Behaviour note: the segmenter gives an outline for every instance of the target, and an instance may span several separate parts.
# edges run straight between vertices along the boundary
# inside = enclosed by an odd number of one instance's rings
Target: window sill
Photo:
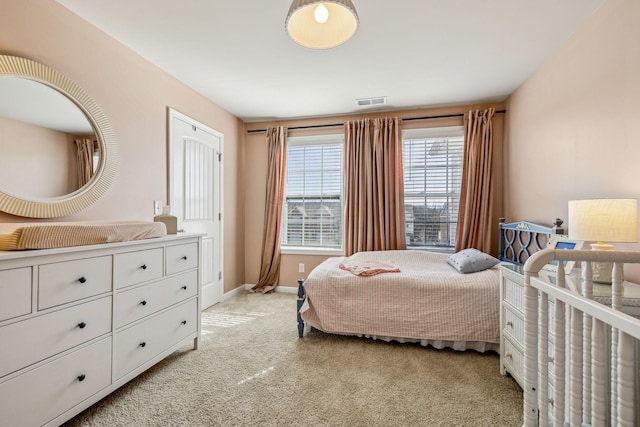
[[[281,247],[281,254],[288,255],[288,254],[303,255],[317,255],[340,256],[344,256],[344,252],[343,249],[323,248],[302,247],[288,246],[286,247]]]
[[[433,246],[423,246],[419,247],[415,246],[417,247],[407,247],[407,250],[414,250],[431,252],[446,253],[452,254],[456,252],[454,248],[445,248]]]

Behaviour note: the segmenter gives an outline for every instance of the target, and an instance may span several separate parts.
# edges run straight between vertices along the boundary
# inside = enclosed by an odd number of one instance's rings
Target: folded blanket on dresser
[[[65,247],[129,241],[166,236],[166,226],[159,222],[145,222],[124,221],[120,222],[75,222],[16,224],[0,224],[0,250],[47,249]]]

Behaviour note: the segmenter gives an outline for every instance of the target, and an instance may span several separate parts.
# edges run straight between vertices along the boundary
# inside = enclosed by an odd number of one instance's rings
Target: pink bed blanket
[[[339,264],[339,268],[349,272],[357,276],[371,276],[383,273],[392,272],[400,272],[400,268],[374,260],[367,260],[365,261],[357,261],[341,263]]]

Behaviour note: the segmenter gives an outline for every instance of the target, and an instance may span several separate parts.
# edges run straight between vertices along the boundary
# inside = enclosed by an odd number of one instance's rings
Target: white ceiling
[[[246,122],[343,114],[364,111],[356,106],[355,99],[387,95],[387,110],[502,101],[535,71],[605,0],[352,0],[360,17],[360,25],[354,37],[342,46],[327,51],[314,51],[299,46],[289,39],[284,28],[284,21],[292,0],[57,0],[63,5],[228,111]]]

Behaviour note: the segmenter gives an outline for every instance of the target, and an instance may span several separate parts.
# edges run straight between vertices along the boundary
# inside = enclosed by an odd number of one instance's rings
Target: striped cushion
[[[166,236],[166,226],[160,222],[121,222],[99,223],[45,223],[31,224],[18,226],[15,230],[7,234],[0,234],[0,250],[46,249],[127,241]]]

